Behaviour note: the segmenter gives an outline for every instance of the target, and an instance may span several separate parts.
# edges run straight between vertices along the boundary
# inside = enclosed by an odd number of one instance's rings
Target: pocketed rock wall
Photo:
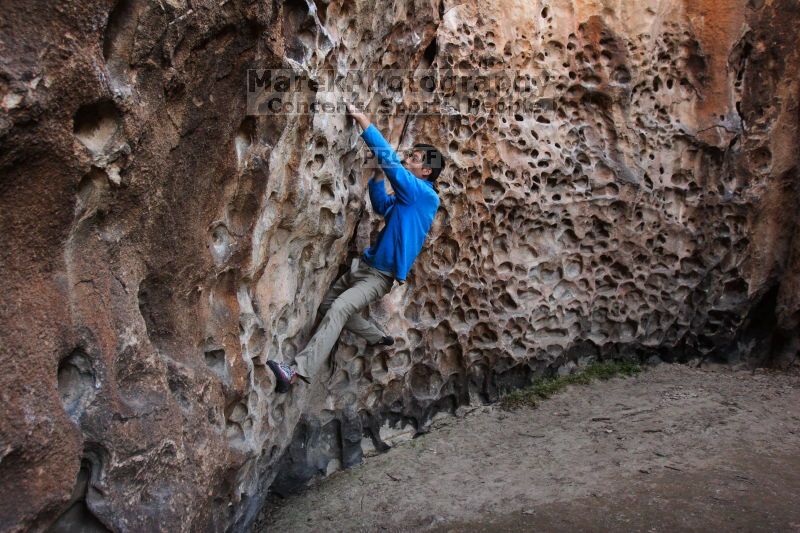
[[[364,442],[383,450],[387,433],[407,427],[423,432],[435,412],[495,398],[499,390],[592,358],[651,356],[787,363],[797,354],[800,308],[800,245],[798,241],[798,7],[790,0],[499,1],[291,2],[117,0],[113,2],[6,2],[0,15],[0,209],[2,224],[0,424],[0,529],[6,531],[83,528],[120,531],[241,531],[251,523],[268,489],[286,492],[315,476],[360,461]],[[358,130],[341,115],[247,116],[245,85],[247,68],[289,68],[323,77],[325,69],[417,69],[430,74],[448,66],[489,71],[500,68],[531,72],[532,89],[513,98],[529,107],[517,114],[454,108],[444,116],[382,116],[375,121],[393,143],[432,142],[445,152],[449,165],[439,182],[442,205],[425,249],[405,284],[371,307],[369,315],[398,342],[393,350],[375,350],[347,332],[316,384],[277,396],[266,359],[291,360],[311,336],[322,295],[381,227],[368,206]]]

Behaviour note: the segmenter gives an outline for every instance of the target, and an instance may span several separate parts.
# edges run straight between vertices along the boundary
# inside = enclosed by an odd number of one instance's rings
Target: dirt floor
[[[302,493],[265,508],[255,531],[632,531],[652,532],[691,531],[800,531],[800,373],[751,372],[720,367],[701,369],[663,364],[631,378],[618,378],[585,386],[572,386],[537,407],[510,412],[491,406],[467,410],[463,416],[438,420],[432,432],[400,445],[349,470],[335,473]]]

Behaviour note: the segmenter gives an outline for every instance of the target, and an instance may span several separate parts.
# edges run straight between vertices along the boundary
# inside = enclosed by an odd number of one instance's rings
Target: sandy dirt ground
[[[537,407],[508,412],[490,405],[436,421],[433,432],[399,445],[354,468],[333,474],[302,493],[267,505],[253,531],[631,531],[654,532],[689,531],[800,531],[800,372],[752,372],[721,367],[701,369],[663,364],[631,378],[618,378],[585,386],[572,386]]]

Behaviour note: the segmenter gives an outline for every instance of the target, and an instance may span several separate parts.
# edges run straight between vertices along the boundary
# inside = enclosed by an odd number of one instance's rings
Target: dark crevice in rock
[[[777,320],[776,311],[780,286],[776,281],[769,289],[764,292],[751,309],[744,321],[742,327],[732,348],[739,345],[748,347],[743,355],[748,354],[757,361],[758,366],[763,366],[769,364],[771,359],[782,354],[788,340],[783,333],[776,326]],[[735,354],[740,355],[735,351],[726,350],[718,356],[728,358]]]
[[[81,106],[75,114],[73,131],[77,139],[82,143],[93,153],[101,153],[120,128],[121,122],[120,114],[115,104],[110,100],[101,100],[97,102]]]
[[[118,0],[108,19],[103,41],[103,55],[113,76],[126,72],[132,62],[139,15],[142,6],[140,0]]]
[[[256,125],[255,118],[251,116],[245,118],[242,122],[235,136],[234,143],[238,166],[243,166],[246,156],[248,150],[256,140]]]
[[[78,419],[95,398],[95,385],[96,381],[95,372],[89,357],[82,348],[77,348],[59,363],[58,372],[58,389],[64,409],[71,418]]]
[[[438,51],[438,45],[436,37],[434,37],[429,44],[425,49],[423,53],[423,57],[427,64],[428,65],[432,65],[436,58]]]
[[[328,0],[314,0],[314,2],[316,9],[317,16],[320,22],[323,26],[326,24],[328,4]]]
[[[208,348],[204,353],[204,356],[206,363],[212,371],[221,376],[225,374],[226,369],[225,350],[221,348],[216,349],[212,348]]]
[[[306,0],[289,0],[283,4],[283,27],[284,53],[286,57],[301,63],[305,61],[307,53],[314,48],[316,37],[316,27],[314,18],[310,16],[309,8]]]
[[[296,426],[290,443],[276,467],[277,474],[269,490],[273,493],[284,497],[300,490],[312,479],[343,467],[349,467],[362,462],[361,440],[362,432],[361,419],[352,411],[346,410],[337,414],[333,420],[322,425],[317,417],[305,414]]]
[[[171,287],[172,279],[164,276],[150,275],[141,282],[137,293],[139,310],[144,320],[148,336],[153,344],[160,349],[165,349],[175,336],[175,315],[173,311],[173,292]]]
[[[382,441],[380,434],[380,428],[382,421],[381,417],[373,416],[363,411],[362,416],[362,425],[365,436],[369,438],[377,451],[381,453],[388,451],[392,447]]]
[[[70,501],[66,509],[47,530],[51,533],[110,533],[111,529],[101,522],[87,505],[87,494],[91,489],[91,480],[97,478],[96,467],[89,458],[83,458]]]

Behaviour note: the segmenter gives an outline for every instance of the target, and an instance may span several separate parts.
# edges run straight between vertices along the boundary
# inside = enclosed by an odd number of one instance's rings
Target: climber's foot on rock
[[[380,341],[376,343],[371,345],[372,346],[390,346],[394,344],[394,340],[392,337],[388,336],[383,336]]]
[[[292,385],[297,382],[299,375],[294,369],[284,363],[268,360],[267,365],[273,372],[276,378],[276,391],[280,393],[284,393],[288,392]]]

